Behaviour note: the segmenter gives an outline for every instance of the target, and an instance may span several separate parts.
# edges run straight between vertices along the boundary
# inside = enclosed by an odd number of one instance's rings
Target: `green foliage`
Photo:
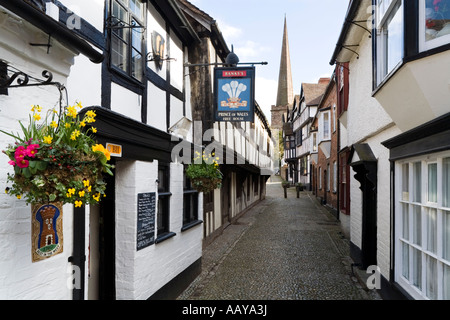
[[[101,145],[96,143],[89,133],[97,131],[91,124],[95,122],[95,111],[88,111],[81,120],[75,108],[82,107],[78,102],[76,106],[70,106],[60,115],[55,109],[48,112],[44,120],[40,123],[42,107],[38,106],[32,106],[28,127],[19,122],[22,132],[16,134],[0,131],[16,139],[15,145],[10,145],[3,151],[10,159],[9,163],[14,167],[14,174],[8,174],[7,181],[12,185],[6,188],[6,192],[20,199],[23,195],[28,203],[44,203],[53,202],[72,203],[79,207],[83,204],[93,204],[98,203],[106,188],[102,174],[104,172],[112,175],[112,166],[106,162],[111,158],[109,152]]]
[[[221,187],[222,178],[222,174],[220,171],[218,162],[219,158],[214,158],[214,155],[209,154],[207,157],[204,152],[202,156],[197,152],[197,156],[194,160],[194,163],[189,165],[186,171],[186,176],[190,179],[192,184],[194,188],[200,192],[208,192]]]

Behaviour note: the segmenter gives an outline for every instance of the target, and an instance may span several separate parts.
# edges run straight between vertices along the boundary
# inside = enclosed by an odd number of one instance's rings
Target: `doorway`
[[[107,175],[103,176],[106,183],[106,197],[103,198],[99,205],[92,206],[90,212],[90,224],[88,268],[88,300],[115,300],[116,296],[115,287],[115,197],[115,171],[113,170],[114,176]]]

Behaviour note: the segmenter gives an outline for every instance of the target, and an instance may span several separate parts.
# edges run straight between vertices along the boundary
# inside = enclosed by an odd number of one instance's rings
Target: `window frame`
[[[124,9],[127,20],[123,22],[129,25],[124,27],[123,29],[117,28],[110,28],[108,37],[109,39],[108,49],[110,53],[108,62],[109,68],[124,77],[133,82],[136,82],[142,85],[146,79],[145,75],[146,65],[145,59],[147,52],[146,46],[147,6],[145,1],[134,0],[141,3],[142,16],[138,17],[132,10],[130,6],[131,0],[127,0],[126,3],[122,0],[109,0],[109,21],[112,17],[114,3],[117,3],[118,6]],[[114,59],[113,42],[113,38],[118,38],[120,42],[125,43],[125,59],[126,65],[125,70],[113,63]],[[133,75],[134,66],[133,59],[133,49],[141,55],[140,71],[140,75],[138,76]],[[138,51],[133,42],[133,34],[137,32],[141,35],[140,43],[141,51]],[[122,38],[116,34],[114,30],[123,30],[124,38]],[[140,27],[131,27],[134,20]]]
[[[319,139],[318,144],[323,141],[327,141],[331,140],[331,134],[332,136],[331,127],[331,114],[330,110],[325,110],[327,111],[320,111],[319,124]],[[329,135],[325,136],[325,129],[327,125],[328,129],[328,134]],[[328,118],[328,119],[327,123],[325,120],[325,114],[327,114]]]
[[[450,233],[445,237],[444,223],[450,224],[450,207],[444,207],[444,181],[443,177],[444,169],[443,163],[445,159],[450,159],[450,151],[410,158],[396,162],[395,203],[395,251],[395,265],[394,272],[395,281],[409,294],[416,299],[430,299],[428,290],[430,282],[436,286],[435,291],[436,296],[430,298],[443,299],[450,299],[449,295],[444,297],[444,277],[450,275],[450,257],[445,243],[450,237]],[[436,163],[437,187],[437,202],[428,202],[429,186],[429,168]],[[421,195],[420,203],[415,196],[414,164],[420,163],[421,186],[420,191]],[[414,222],[414,211],[420,214],[420,241],[415,241]],[[435,273],[432,281],[428,281],[429,265],[433,266],[431,274]],[[414,285],[414,275],[421,282]],[[447,286],[445,294],[450,295],[450,290]],[[404,263],[403,258],[409,262]],[[414,263],[420,261],[419,265]],[[405,173],[409,177],[404,177]],[[446,206],[450,206],[449,201]],[[413,260],[416,256],[417,261]],[[445,269],[448,273],[444,273]]]
[[[175,234],[170,232],[170,202],[172,194],[170,191],[170,167],[168,163],[159,163],[158,168],[158,197],[157,220],[157,237],[156,241],[157,243],[162,241]],[[160,174],[162,170],[162,177]],[[165,207],[161,207],[162,204]],[[160,212],[161,208],[163,212]]]
[[[435,39],[427,41],[425,38],[426,29],[426,0],[419,0],[418,27],[419,52],[423,52],[427,51],[446,45],[450,44],[450,34],[445,35]]]
[[[194,189],[189,178],[187,177],[186,172],[187,165],[184,166],[183,179],[183,223],[182,232],[200,223],[199,216],[199,192]],[[187,207],[190,207],[188,212]]]
[[[404,23],[405,17],[404,8],[405,8],[403,0],[376,0],[376,4],[375,32],[375,52],[376,68],[375,66],[376,73],[375,82],[377,88],[396,71],[403,62],[405,54],[404,46],[405,40],[405,30]],[[402,38],[401,46],[402,50],[400,59],[390,69],[389,66],[387,41],[389,39],[387,35],[389,24],[398,12],[401,14],[401,40]],[[380,10],[380,3],[390,3],[382,10]]]

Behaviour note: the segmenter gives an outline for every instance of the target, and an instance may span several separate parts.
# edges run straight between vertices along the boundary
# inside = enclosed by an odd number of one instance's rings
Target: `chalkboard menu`
[[[156,193],[144,193],[138,194],[137,209],[137,249],[138,251],[147,247],[155,243],[155,205]]]

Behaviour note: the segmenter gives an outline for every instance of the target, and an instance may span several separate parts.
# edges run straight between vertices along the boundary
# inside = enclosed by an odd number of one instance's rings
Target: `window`
[[[303,142],[302,137],[302,129],[299,129],[301,130],[296,131],[295,136],[296,144],[297,146],[301,146]]]
[[[450,197],[449,193],[450,185],[450,153],[428,155],[418,159],[404,161],[397,166],[398,200],[396,206],[396,220],[398,224],[396,231],[396,264],[395,273],[396,281],[410,294],[417,299],[430,299],[435,300],[450,299]]]
[[[322,169],[323,168],[319,167],[319,188],[321,191],[322,187]]]
[[[333,124],[333,132],[335,132],[337,127],[337,118],[336,105],[335,103],[332,107],[333,115],[333,120],[332,118]]]
[[[330,115],[330,111],[324,111],[326,112],[321,112],[321,114],[319,118],[319,133],[320,137],[319,142],[325,140],[330,140],[331,138],[331,126]]]
[[[169,182],[169,174],[170,170],[168,164],[160,164],[158,170],[158,200],[157,223],[157,236],[159,237],[164,234],[169,232],[170,212],[170,195],[171,197]]]
[[[192,188],[190,179],[184,173],[183,186],[183,227],[198,220],[198,191]]]
[[[333,192],[337,193],[337,184],[338,170],[337,161],[334,161],[333,164]]]
[[[330,170],[330,164],[327,164],[326,179],[326,191],[330,192],[330,175],[331,177]]]
[[[423,51],[446,44],[450,42],[450,0],[420,0],[419,3],[420,7],[419,16],[419,24],[420,50]]]
[[[145,19],[145,4],[138,0],[111,0],[110,18],[111,32],[111,66],[116,69],[137,80],[143,81],[143,71],[145,52],[144,53]]]
[[[315,133],[312,133],[312,138],[311,151],[312,153],[316,153],[318,152],[317,139],[317,133],[313,132]]]
[[[404,34],[403,27],[403,7],[402,0],[377,0],[377,16],[376,20],[377,40],[376,56],[377,64],[377,84],[380,84],[384,79],[403,59]]]

